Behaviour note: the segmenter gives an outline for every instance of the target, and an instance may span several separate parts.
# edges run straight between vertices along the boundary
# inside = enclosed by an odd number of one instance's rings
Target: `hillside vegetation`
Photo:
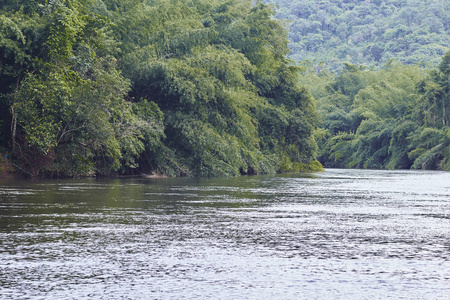
[[[438,0],[431,1],[409,0],[364,1],[338,0],[323,1],[319,0],[292,1],[275,0],[267,1],[276,5],[277,18],[282,19],[289,30],[290,57],[303,67],[301,81],[316,99],[318,112],[321,118],[320,129],[315,132],[319,147],[318,160],[327,167],[409,169],[450,169],[450,50],[450,2]]]
[[[327,67],[335,71],[342,70],[344,62],[380,67],[390,60],[395,59],[407,64],[427,63],[435,67],[439,62],[441,57],[450,49],[450,1],[440,0],[425,1],[421,0],[288,0],[269,0],[277,6],[277,18],[286,20],[289,31],[291,58],[297,61],[310,60],[324,61]]]

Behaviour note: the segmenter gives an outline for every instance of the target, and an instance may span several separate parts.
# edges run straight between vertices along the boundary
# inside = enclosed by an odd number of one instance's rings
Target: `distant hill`
[[[450,46],[450,0],[433,0],[429,1],[419,0],[328,0],[268,0],[275,5],[277,18],[287,20],[291,52],[290,58],[296,61],[309,60],[324,61],[327,67],[331,69],[341,69],[344,62],[374,66],[379,66],[392,59],[398,60],[406,64],[427,63],[435,67]]]

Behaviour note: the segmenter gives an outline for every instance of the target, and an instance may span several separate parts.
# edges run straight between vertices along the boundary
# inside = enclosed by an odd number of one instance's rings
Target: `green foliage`
[[[360,65],[370,65],[380,67],[392,59],[397,59],[406,64],[414,65],[420,63],[430,63],[433,67],[438,64],[441,56],[449,50],[450,40],[450,2],[441,0],[425,1],[410,0],[400,1],[395,0],[373,1],[351,1],[333,0],[327,1],[305,0],[272,0],[267,2],[277,5],[277,19],[289,20],[290,58],[299,61],[307,59],[325,63],[328,68],[338,71],[342,69],[343,64],[347,62]]]
[[[137,98],[142,97],[153,100],[163,111],[165,116],[165,156],[151,163],[171,172],[199,176],[216,176],[275,172],[278,168],[278,159],[293,142],[287,144],[284,137],[288,134],[296,138],[295,145],[298,149],[297,156],[290,159],[307,162],[315,157],[315,142],[310,140],[316,121],[311,97],[298,83],[298,68],[291,66],[285,57],[288,51],[286,35],[283,26],[273,18],[273,9],[261,3],[252,5],[251,1],[210,2],[190,1],[181,3],[177,1],[157,1],[150,5],[138,4],[126,12],[134,15],[132,20],[122,20],[122,25],[130,21],[152,25],[131,35],[147,35],[146,39],[132,40],[124,39],[123,50],[133,49],[123,59],[123,73],[132,80],[132,95]],[[268,121],[262,111],[274,111],[286,122],[274,125],[279,127],[274,138],[273,121]],[[117,34],[122,35],[123,28],[117,28]],[[300,126],[298,132],[293,131],[293,126]],[[302,113],[294,113],[294,108],[298,108]]]
[[[317,147],[313,134],[318,121],[313,98],[299,82],[298,68],[286,59],[288,40],[284,25],[275,19],[273,7],[258,1],[220,1],[192,0],[120,1],[57,0],[41,2],[35,10],[26,4],[23,9],[10,1],[0,12],[0,47],[3,55],[0,59],[0,75],[6,89],[1,91],[0,104],[7,112],[0,115],[2,128],[11,128],[10,137],[1,137],[4,144],[9,142],[21,166],[34,176],[79,176],[121,173],[125,174],[154,173],[188,176],[230,176],[291,171],[315,170],[320,168],[315,158]]]
[[[30,73],[22,82],[13,106],[19,124],[26,135],[28,144],[37,148],[37,150],[45,154],[53,147],[57,145],[57,135],[62,125],[58,116],[65,113],[62,104],[67,103],[73,88],[71,82],[62,76],[62,74],[52,73],[45,80]]]
[[[9,7],[5,2],[4,12],[0,11],[0,107],[0,120],[4,121],[0,123],[0,145],[7,146],[10,139],[11,115],[10,107],[12,103],[12,98],[14,98],[14,92],[23,76],[27,68],[31,66],[33,58],[40,50],[37,45],[42,38],[43,26],[41,22],[41,18],[35,14],[29,15],[25,14],[23,9],[19,7],[14,11],[8,11],[5,9]]]
[[[380,168],[394,169],[399,168],[448,169],[450,158],[448,116],[449,107],[448,98],[448,63],[450,52],[448,52],[436,70],[425,73],[416,67],[390,63],[377,71],[370,71],[358,68],[346,69],[329,84],[329,94],[318,98],[318,110],[322,118],[322,130],[317,134],[320,148],[318,158],[325,166],[336,167]],[[307,73],[303,76],[313,76]]]
[[[14,31],[27,50],[42,47],[39,53],[29,52],[28,56],[19,56],[20,49],[14,52],[16,64],[5,61],[18,72],[7,74],[16,79],[16,85],[11,87],[11,92],[2,95],[11,106],[12,131],[11,135],[13,150],[23,167],[34,176],[44,172],[60,175],[83,176],[96,173],[105,174],[124,168],[137,168],[136,160],[145,148],[145,144],[155,144],[162,136],[162,116],[158,108],[147,104],[144,100],[135,105],[125,100],[130,89],[128,81],[124,79],[117,67],[116,58],[106,55],[98,56],[96,52],[105,53],[107,38],[105,19],[89,12],[87,4],[79,1],[52,1],[42,6],[42,16],[34,14],[27,17],[43,23],[41,37],[30,41],[31,45],[26,45],[26,35],[20,35],[20,31]],[[23,57],[27,59],[19,61],[24,67],[17,67],[17,57]]]
[[[386,165],[386,169],[407,169],[411,167],[412,160],[409,154],[412,151],[413,147],[410,142],[410,136],[419,129],[418,124],[412,121],[404,121],[403,123],[399,122],[396,128],[392,131],[390,143],[388,151],[390,156],[389,161]]]

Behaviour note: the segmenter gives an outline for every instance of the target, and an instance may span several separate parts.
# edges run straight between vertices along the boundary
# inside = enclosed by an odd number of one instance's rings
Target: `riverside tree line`
[[[20,1],[2,1],[0,21],[1,138],[2,152],[11,152],[19,167],[33,176],[73,176],[145,173],[159,173],[169,175],[226,176],[306,170],[321,166],[315,160],[317,146],[312,133],[318,121],[311,95],[299,83],[298,68],[287,61],[288,45],[287,35],[281,23],[275,20],[272,8],[260,2],[247,1],[175,0],[148,1],[122,0],[78,0]]]
[[[170,0],[79,0],[25,1],[5,0],[0,9],[0,152],[8,155],[22,171],[32,176],[81,176],[141,173],[190,176],[227,176],[317,170],[322,168],[316,157],[326,166],[382,168],[410,168],[449,169],[449,135],[449,52],[444,56],[438,67],[428,70],[392,62],[377,70],[347,64],[342,71],[334,73],[305,61],[295,64],[286,58],[289,51],[287,33],[284,23],[275,19],[273,7],[260,1]]]

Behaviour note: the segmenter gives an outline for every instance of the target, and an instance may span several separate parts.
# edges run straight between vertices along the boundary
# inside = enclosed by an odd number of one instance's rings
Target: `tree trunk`
[[[13,104],[11,107],[12,118],[11,125],[11,131],[12,147],[13,153],[15,152],[16,140],[17,121],[17,118],[14,106]]]

